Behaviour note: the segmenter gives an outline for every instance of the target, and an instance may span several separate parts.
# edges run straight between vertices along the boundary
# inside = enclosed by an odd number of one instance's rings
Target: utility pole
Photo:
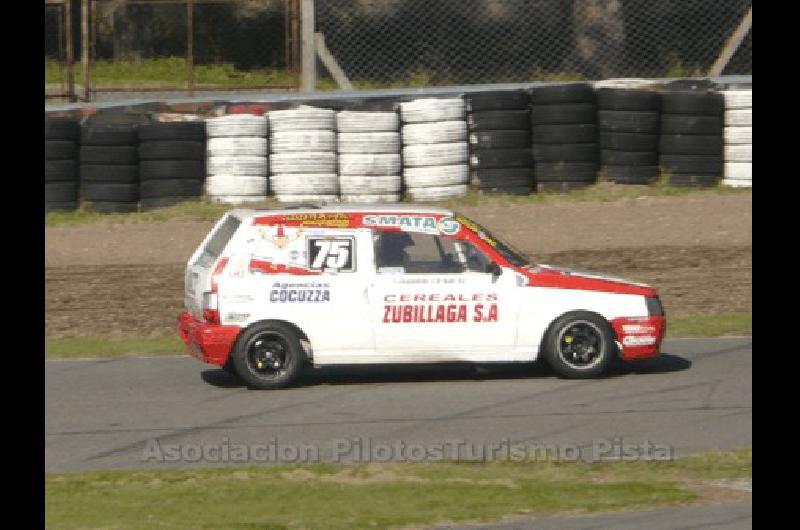
[[[301,0],[301,65],[302,69],[301,74],[301,92],[314,92],[316,89],[316,64],[315,35],[315,0]]]

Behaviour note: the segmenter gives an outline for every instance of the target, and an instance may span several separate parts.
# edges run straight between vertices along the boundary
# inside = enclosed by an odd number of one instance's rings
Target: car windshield
[[[520,251],[495,236],[478,223],[460,214],[456,214],[456,220],[474,232],[484,241],[490,245],[507,260],[513,265],[519,267],[526,266],[531,264],[530,258]]]

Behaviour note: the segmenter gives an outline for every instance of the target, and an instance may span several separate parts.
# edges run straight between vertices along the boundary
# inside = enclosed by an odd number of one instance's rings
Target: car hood
[[[531,286],[571,289],[607,292],[621,294],[630,294],[646,296],[657,296],[656,290],[652,286],[601,273],[577,270],[572,268],[555,266],[543,264],[538,264],[524,268],[523,272],[528,279]]]

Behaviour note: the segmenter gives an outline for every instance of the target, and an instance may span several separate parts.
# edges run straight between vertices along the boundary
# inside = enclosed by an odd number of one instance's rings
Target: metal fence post
[[[189,97],[194,95],[194,56],[193,13],[193,0],[187,0],[187,64],[188,70],[187,75],[188,93]]]
[[[316,61],[315,38],[315,0],[301,0],[301,34],[302,58],[301,91],[306,92],[314,92],[316,88]]]
[[[89,56],[89,46],[90,48],[89,37],[90,28],[89,21],[89,2],[86,0],[81,1],[81,67],[85,101],[90,101],[91,96],[89,82],[90,75]]]

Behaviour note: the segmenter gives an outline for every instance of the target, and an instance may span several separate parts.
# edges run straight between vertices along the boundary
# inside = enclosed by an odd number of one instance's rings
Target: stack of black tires
[[[77,145],[79,134],[79,125],[76,120],[68,118],[45,118],[45,212],[76,210],[78,203]]]
[[[104,213],[113,213],[134,212],[138,210],[138,169],[136,128],[132,125],[86,125],[81,128],[80,165],[80,195],[82,200],[89,202],[93,211]]]
[[[616,88],[599,88],[597,92],[598,118],[600,138],[602,173],[608,180],[623,184],[649,184],[659,176],[658,159],[658,147],[661,100],[661,94],[649,90]]]
[[[675,186],[714,186],[721,180],[723,164],[724,97],[716,92],[669,92],[662,95],[661,135],[659,145],[659,163],[663,172],[668,175],[669,184]]]
[[[201,121],[188,121],[186,122],[155,122],[140,126],[139,131],[139,165],[141,210],[146,211],[175,204],[200,197],[203,193],[205,174],[205,123]]]
[[[465,95],[469,134],[470,164],[470,182],[482,193],[529,194],[534,190],[533,162],[530,151],[530,138],[529,115],[530,95],[522,91],[498,91],[470,94]]]
[[[592,87],[584,83],[536,87],[531,90],[531,103],[532,151],[535,164],[535,177],[539,191],[567,191],[571,189],[586,187],[596,182],[598,166],[598,154],[595,93]]]

